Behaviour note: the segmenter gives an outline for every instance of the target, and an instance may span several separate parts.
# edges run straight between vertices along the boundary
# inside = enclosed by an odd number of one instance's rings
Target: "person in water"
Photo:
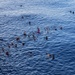
[[[57,31],[57,28],[53,29],[56,31]]]
[[[11,45],[12,46],[15,44],[12,42]]]
[[[16,40],[19,41],[21,39],[18,37],[16,37]]]
[[[4,48],[2,46],[2,50],[4,53]]]
[[[22,43],[22,46],[26,45],[24,44],[26,43]]]
[[[70,13],[74,14],[74,11],[70,11]]]
[[[37,27],[37,33],[40,33],[40,29],[41,28]]]
[[[52,58],[53,61],[55,58],[54,54],[46,53],[48,58]]]
[[[15,47],[17,47],[17,44],[15,44]]]
[[[20,17],[23,19],[24,19],[24,16]]]
[[[21,8],[23,5],[20,5]]]
[[[6,52],[6,55],[9,56],[9,52]]]
[[[31,24],[30,20],[29,22],[28,22],[30,26]]]
[[[0,40],[0,41],[4,41],[1,37]]]
[[[34,34],[32,34],[34,40],[36,40],[36,38]]]
[[[48,40],[48,36],[46,36],[45,39]]]
[[[74,10],[72,13],[74,14]]]
[[[48,25],[47,27],[44,28],[47,33],[49,33],[50,29]]]
[[[64,28],[60,27],[60,31],[61,30]]]
[[[27,36],[27,35],[25,31],[23,35],[26,36]]]
[[[47,53],[47,57],[50,58],[51,56],[51,54]]]
[[[33,56],[33,52],[28,52],[28,54],[31,58]]]
[[[10,45],[7,46],[10,48]]]
[[[53,61],[55,58],[54,54],[51,55]]]
[[[71,9],[70,12],[71,13],[72,13]]]

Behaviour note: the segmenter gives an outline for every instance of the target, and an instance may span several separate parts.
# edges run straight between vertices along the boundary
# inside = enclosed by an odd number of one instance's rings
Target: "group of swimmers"
[[[32,38],[29,36],[32,36],[33,40],[37,40],[35,39],[37,38],[34,32],[32,35],[27,34],[26,31],[24,31],[23,36],[25,37]],[[9,49],[10,48],[14,46],[16,48],[17,48],[17,44],[16,44],[12,42],[9,42],[11,43],[7,45]],[[48,58],[50,58],[54,59],[54,57],[55,59],[54,54],[50,54],[48,53],[46,54]],[[4,52],[6,51],[5,50],[3,46],[1,49],[4,53],[5,52],[5,53],[8,57],[10,55],[8,51]],[[41,34],[41,31],[39,27],[37,27],[36,34]],[[16,36],[18,37],[15,37],[16,42],[20,41],[20,37]],[[49,32],[50,28],[48,27],[46,27],[45,30],[47,32]],[[25,44],[25,42],[21,42],[22,46],[26,45]],[[48,40],[48,36],[45,36],[45,39]],[[61,30],[64,28],[60,27],[60,31]],[[57,29],[58,28],[53,29],[56,31]],[[31,24],[31,22],[28,23]],[[33,52],[29,53],[32,54],[32,53]]]
[[[70,11],[70,13],[74,14],[75,12],[74,11]]]

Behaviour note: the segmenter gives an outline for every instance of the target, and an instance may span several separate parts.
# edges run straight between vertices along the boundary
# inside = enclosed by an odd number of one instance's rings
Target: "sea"
[[[0,75],[75,75],[75,0],[0,0]]]

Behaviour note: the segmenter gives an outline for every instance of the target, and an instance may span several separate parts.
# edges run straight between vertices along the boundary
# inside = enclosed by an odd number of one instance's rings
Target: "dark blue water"
[[[17,0],[0,0],[0,75],[75,75],[75,14],[69,12],[71,9],[71,11],[75,11],[74,9],[75,7],[75,1],[73,0],[47,0],[49,1],[43,0],[21,0],[23,1]],[[47,54],[54,54],[55,58],[55,59],[50,58]],[[40,29],[40,34],[37,33],[37,27],[41,28]],[[23,35],[24,31],[25,31],[27,35],[30,35],[30,37],[26,36],[26,37]],[[20,37],[20,41],[16,41],[15,37]],[[13,41],[14,45],[9,47],[8,45],[12,43]],[[33,38],[33,34],[35,35],[36,39],[35,41]],[[6,52],[9,52],[9,55],[6,55]],[[48,40],[45,39],[46,35],[48,38]],[[26,43],[25,44],[23,47],[22,43]],[[48,28],[48,34],[46,28]],[[15,47],[15,44],[17,44],[17,47]],[[4,51],[1,49],[4,48]],[[62,28],[62,29],[59,28],[63,27]],[[31,22],[30,24],[28,23]]]

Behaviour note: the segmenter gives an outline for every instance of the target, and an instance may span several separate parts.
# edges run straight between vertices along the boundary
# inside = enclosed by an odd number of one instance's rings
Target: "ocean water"
[[[36,0],[0,0],[0,75],[75,75],[75,14],[73,14],[73,11],[75,11],[75,0]],[[47,54],[54,54],[55,59],[50,58]],[[26,38],[23,34],[25,31],[27,35],[30,35],[30,37],[26,36]],[[20,40],[18,41],[15,40],[16,37],[20,37]],[[37,27],[40,29],[40,33],[37,33]],[[13,41],[14,45],[9,47],[8,45],[12,43]],[[36,38],[36,40],[33,39],[33,33]],[[6,55],[6,52],[9,52],[9,55]],[[45,39],[46,35],[48,38],[48,40]],[[17,47],[13,46],[17,43]],[[26,43],[25,44],[23,47],[22,43]],[[2,48],[4,48],[4,51],[2,51]],[[62,30],[61,28],[62,26]]]

